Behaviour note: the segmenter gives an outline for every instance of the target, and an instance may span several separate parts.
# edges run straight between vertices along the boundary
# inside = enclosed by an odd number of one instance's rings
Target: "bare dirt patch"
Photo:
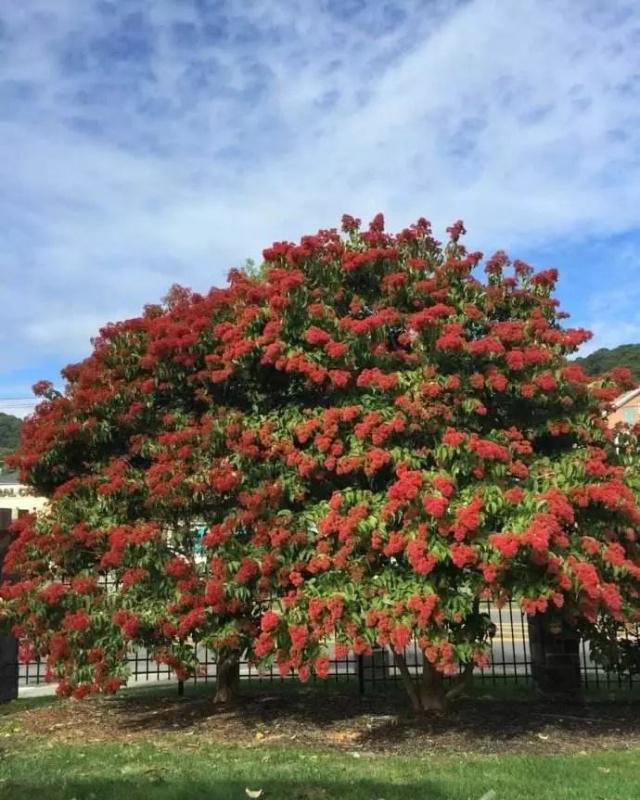
[[[567,703],[537,701],[467,700],[443,717],[417,718],[407,713],[403,698],[378,695],[363,696],[337,691],[332,693],[301,689],[287,693],[249,697],[233,706],[216,707],[207,693],[184,696],[122,695],[116,698],[61,702],[12,714],[12,725],[16,736],[71,743],[112,742],[146,739],[156,742],[221,743],[260,747],[278,744],[300,744],[352,752],[356,756],[361,752],[406,754],[450,753],[455,754],[522,752],[541,753],[579,752],[640,746],[640,704],[619,702]]]

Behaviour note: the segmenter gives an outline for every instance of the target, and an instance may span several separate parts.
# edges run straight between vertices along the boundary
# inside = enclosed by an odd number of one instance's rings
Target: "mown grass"
[[[262,790],[261,800],[423,800],[637,800],[640,796],[640,749],[581,752],[563,755],[523,753],[466,754],[390,755],[383,752],[337,750],[320,745],[245,743],[219,743],[200,739],[195,729],[161,733],[156,730],[131,740],[71,743],[49,739],[43,735],[28,737],[21,725],[21,713],[60,703],[55,697],[40,697],[0,706],[0,798],[15,800],[117,800],[183,800],[234,800],[248,797],[246,790]],[[531,696],[527,687],[498,684],[492,688],[485,684],[474,688],[476,700],[490,695],[516,704]],[[127,695],[144,697],[162,705],[163,698],[174,697],[175,687],[156,685],[128,690]],[[246,694],[291,692],[291,687],[277,683],[271,686],[245,686]],[[320,684],[314,701],[322,704],[331,702],[330,685]],[[185,686],[186,697],[212,691],[210,686]],[[611,693],[603,691],[602,700],[611,701]]]
[[[634,800],[638,797],[640,756],[639,751],[610,751],[595,755],[545,756],[511,755],[407,758],[368,754],[343,754],[297,747],[200,746],[195,740],[159,746],[151,742],[118,744],[53,745],[3,753],[0,762],[0,797],[27,800],[37,797],[49,800],[148,800],[230,800],[247,797],[246,789],[263,792],[264,800],[322,800],[332,798],[348,800],[479,800],[484,796],[504,800]]]

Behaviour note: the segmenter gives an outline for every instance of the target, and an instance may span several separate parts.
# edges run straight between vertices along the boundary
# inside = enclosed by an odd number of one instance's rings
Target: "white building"
[[[22,514],[41,510],[46,504],[46,499],[35,494],[31,488],[20,483],[18,479],[17,473],[0,474],[0,533],[7,530],[12,521],[16,519]]]

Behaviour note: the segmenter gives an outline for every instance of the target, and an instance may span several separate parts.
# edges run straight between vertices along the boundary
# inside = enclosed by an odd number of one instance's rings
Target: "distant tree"
[[[621,367],[630,369],[634,381],[640,383],[640,343],[636,344],[624,344],[612,349],[604,348],[599,349],[585,357],[575,359],[575,363],[580,364],[589,375],[596,376],[607,372],[615,368]]]
[[[487,663],[492,625],[479,602],[515,600],[526,613],[576,627],[590,640],[605,627],[614,643],[616,628],[638,620],[640,577],[638,488],[635,432],[609,430],[602,411],[629,383],[628,370],[593,380],[567,359],[590,335],[564,326],[553,295],[556,271],[538,272],[500,252],[485,261],[485,279],[476,276],[482,256],[462,246],[463,223],[454,224],[444,245],[435,240],[425,219],[394,235],[386,232],[381,214],[364,231],[353,217],[343,218],[343,236],[334,229],[267,248],[262,266],[251,276],[235,270],[227,287],[201,296],[176,286],[162,306],[149,306],[141,317],[103,328],[88,359],[65,370],[66,389],[57,396],[46,383],[36,388],[44,399],[26,424],[17,463],[24,479],[52,498],[46,515],[21,518],[7,560],[18,582],[1,587],[0,612],[27,648],[46,659],[64,694],[115,690],[125,678],[128,644],[147,646],[182,678],[199,670],[197,642],[218,653],[221,699],[230,697],[241,652],[304,678],[328,673],[327,645],[365,655],[377,646],[390,646],[416,711],[443,707],[446,675],[457,676]],[[424,668],[418,677],[403,658],[412,638],[424,653]]]
[[[0,471],[4,470],[3,469],[6,456],[15,451],[18,446],[22,421],[18,418],[12,415],[0,412]]]

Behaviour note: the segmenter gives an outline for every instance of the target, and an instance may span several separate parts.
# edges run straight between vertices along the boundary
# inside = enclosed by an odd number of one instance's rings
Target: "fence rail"
[[[527,619],[518,606],[508,604],[501,609],[490,607],[486,608],[497,629],[492,641],[490,664],[474,673],[478,681],[491,685],[508,681],[525,685],[532,683],[532,666]],[[382,686],[400,681],[401,677],[390,650],[386,648],[377,650],[370,656],[360,657],[350,654],[343,658],[331,657],[328,681],[358,681],[362,692],[374,685]],[[588,642],[582,641],[580,645],[581,679],[585,688],[631,688],[640,684],[640,676],[607,671],[590,658]],[[128,685],[138,685],[175,679],[174,673],[168,666],[156,663],[146,650],[139,648],[129,652],[128,663],[130,674]],[[258,668],[247,660],[241,660],[239,678],[267,683],[286,682],[292,677],[281,677],[276,668]],[[19,686],[24,687],[46,684],[44,664],[38,661],[19,664]],[[216,665],[214,654],[205,647],[198,647],[198,653],[202,673],[189,679],[188,683],[210,682],[216,680]],[[414,642],[406,651],[406,660],[411,671],[419,669],[422,663],[422,653]],[[640,637],[640,630],[635,630],[635,638]]]

